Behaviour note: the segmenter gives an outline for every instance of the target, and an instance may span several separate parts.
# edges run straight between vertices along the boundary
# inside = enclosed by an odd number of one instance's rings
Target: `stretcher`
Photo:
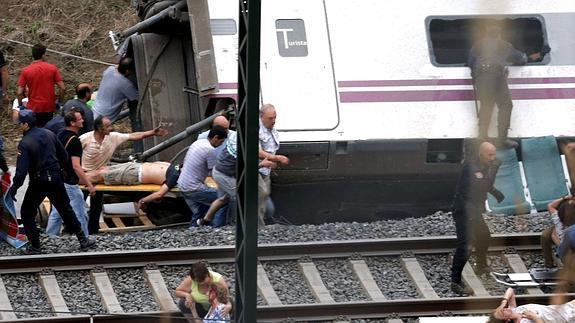
[[[97,184],[95,187],[96,191],[105,192],[154,192],[159,190],[162,185],[158,184],[148,184],[126,185],[114,185]],[[211,177],[206,177],[205,183],[208,187],[217,188],[217,184],[215,182]],[[176,186],[169,191],[169,192],[177,194],[179,190]],[[80,185],[81,190],[87,190],[86,185]]]
[[[491,275],[497,282],[509,287],[533,287],[554,286],[558,284],[557,275],[559,269],[555,268],[532,268],[526,273],[504,273],[490,272]]]
[[[161,187],[161,185],[155,184],[148,184],[126,185],[114,185],[96,184],[95,187],[96,191],[105,192],[153,192],[158,191]],[[169,191],[175,193],[179,192],[179,189],[176,187]],[[83,190],[87,190],[86,186],[82,185],[79,187]]]

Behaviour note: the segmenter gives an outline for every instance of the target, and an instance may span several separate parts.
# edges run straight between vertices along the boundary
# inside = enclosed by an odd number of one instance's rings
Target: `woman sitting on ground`
[[[559,305],[551,305],[529,304],[517,306],[515,298],[515,294],[513,288],[508,288],[504,296],[501,301],[501,303],[489,317],[488,323],[510,322],[519,323],[542,323],[546,322],[561,323],[575,322],[575,300]]]
[[[178,306],[180,310],[183,314],[192,314],[192,308],[194,308],[201,319],[207,315],[211,305],[209,299],[209,295],[213,285],[223,288],[229,293],[226,281],[222,275],[216,272],[209,270],[205,262],[201,261],[193,264],[188,276],[184,279],[176,289],[175,295],[180,299]],[[222,309],[222,313],[230,313],[232,306],[229,300]]]

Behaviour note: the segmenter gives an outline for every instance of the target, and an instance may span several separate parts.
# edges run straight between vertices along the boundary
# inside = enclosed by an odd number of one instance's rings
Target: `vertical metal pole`
[[[260,57],[260,18],[261,4],[260,0],[239,0],[239,11],[238,82],[238,110],[237,147],[238,151],[237,166],[237,199],[236,250],[236,261],[235,318],[236,322],[253,323],[257,321],[256,315],[257,305],[257,261],[258,214],[258,166],[259,95],[260,83],[259,67]]]

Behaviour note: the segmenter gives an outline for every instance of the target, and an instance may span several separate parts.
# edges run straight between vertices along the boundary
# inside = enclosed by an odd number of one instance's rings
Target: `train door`
[[[325,8],[323,1],[313,0],[294,0],[290,1],[266,1],[262,2],[261,39],[261,90],[263,102],[274,104],[278,112],[277,128],[284,131],[305,130],[326,130],[335,128],[339,122],[337,99]]]

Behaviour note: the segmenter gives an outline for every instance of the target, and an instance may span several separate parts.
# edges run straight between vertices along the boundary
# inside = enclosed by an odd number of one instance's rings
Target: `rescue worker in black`
[[[79,241],[82,251],[95,245],[95,241],[86,237],[70,205],[69,199],[65,189],[62,177],[61,165],[65,164],[67,160],[67,154],[62,144],[51,131],[36,127],[36,119],[34,113],[30,110],[20,110],[19,115],[19,123],[24,135],[18,146],[17,166],[12,186],[9,191],[11,198],[16,202],[16,193],[23,183],[27,173],[29,174],[29,184],[21,208],[21,217],[30,245],[28,249],[28,253],[40,253],[41,249],[39,233],[35,219],[37,208],[43,200],[47,196],[59,212],[70,232],[75,233]]]
[[[452,273],[451,290],[458,294],[471,294],[470,290],[462,283],[462,271],[470,256],[470,243],[474,244],[477,264],[475,269],[480,273],[485,273],[488,269],[486,256],[490,241],[490,233],[482,215],[485,211],[485,202],[488,192],[500,202],[504,199],[504,195],[493,186],[501,162],[495,158],[496,154],[496,149],[494,145],[484,141],[479,148],[478,158],[464,162],[460,175],[454,199],[452,214],[456,229],[457,241],[451,269]]]
[[[517,143],[507,138],[513,106],[507,82],[508,70],[505,66],[511,63],[517,65],[524,65],[528,62],[539,61],[550,51],[549,46],[544,45],[540,52],[529,55],[514,48],[512,44],[501,39],[501,31],[499,27],[492,25],[487,28],[485,37],[473,45],[468,57],[468,65],[471,69],[475,90],[476,99],[480,102],[478,139],[487,139],[489,125],[494,105],[497,104],[498,110],[498,137],[502,144],[508,148],[517,148]]]

